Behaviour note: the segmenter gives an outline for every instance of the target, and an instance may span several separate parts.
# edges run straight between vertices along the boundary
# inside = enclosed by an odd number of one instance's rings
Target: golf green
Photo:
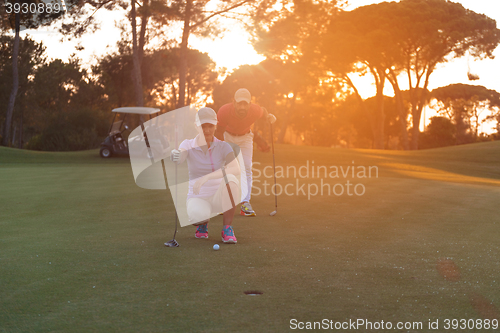
[[[173,198],[168,191],[140,189],[135,183],[128,158],[101,159],[97,150],[67,153],[46,153],[0,148],[0,332],[288,332],[310,327],[330,331],[385,332],[442,332],[455,319],[468,321],[468,331],[478,331],[478,325],[490,324],[488,331],[494,332],[492,322],[499,319],[500,289],[500,218],[498,212],[500,197],[500,141],[413,152],[338,149],[276,145],[278,213],[272,217],[268,214],[274,210],[272,155],[255,151],[253,206],[257,217],[236,216],[233,224],[238,245],[221,244],[222,217],[215,217],[209,224],[209,239],[195,239],[193,226],[180,228],[176,236],[180,248],[167,248],[162,244],[171,239],[174,231]],[[261,295],[249,296],[244,291],[260,291]],[[222,246],[217,252],[211,249],[216,242]],[[352,322],[365,323],[353,329]],[[437,322],[439,330],[428,327]]]

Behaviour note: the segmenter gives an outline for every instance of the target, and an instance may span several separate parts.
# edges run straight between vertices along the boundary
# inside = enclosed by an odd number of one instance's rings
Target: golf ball
[[[213,247],[214,250],[219,250],[219,248],[220,248],[218,244],[215,244]]]

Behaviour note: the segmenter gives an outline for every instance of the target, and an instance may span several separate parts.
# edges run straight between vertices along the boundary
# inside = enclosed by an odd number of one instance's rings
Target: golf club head
[[[270,216],[273,216],[277,214],[277,210],[276,210],[272,212],[271,211]]]
[[[170,241],[163,244],[167,247],[178,247],[180,246],[176,240],[174,239]]]

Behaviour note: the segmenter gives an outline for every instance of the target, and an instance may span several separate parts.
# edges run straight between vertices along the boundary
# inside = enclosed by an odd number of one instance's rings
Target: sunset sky
[[[190,46],[208,53],[215,62],[219,68],[224,67],[230,71],[243,64],[256,64],[265,59],[256,53],[250,43],[248,33],[238,24],[232,22],[228,24],[229,30],[220,37],[213,40],[202,40],[194,36],[190,37]],[[469,81],[467,77],[468,66],[466,57],[441,65],[435,73],[431,76],[430,89],[454,83],[482,85],[489,89],[500,91],[500,81],[497,77],[500,73],[500,47],[495,51],[496,59],[479,61],[469,60],[471,71],[479,76],[481,80]],[[114,23],[123,17],[120,12],[110,13],[102,10],[97,16],[102,23],[101,31],[94,35],[87,35],[80,41],[80,45],[84,46],[85,50],[76,54],[85,63],[94,63],[96,57],[110,52],[115,48],[116,41],[120,38],[119,32]],[[66,60],[70,54],[75,53],[76,41],[59,43],[60,35],[51,31],[29,32],[33,38],[44,43],[47,47],[47,54],[52,58],[59,58]],[[500,0],[458,0],[464,7],[488,16],[500,23]],[[372,97],[375,93],[375,88],[370,84],[370,80],[358,80],[363,98]],[[352,0],[347,8],[349,10],[359,6],[381,2],[377,0]],[[385,94],[393,95],[389,86]],[[181,30],[176,35],[181,36]]]

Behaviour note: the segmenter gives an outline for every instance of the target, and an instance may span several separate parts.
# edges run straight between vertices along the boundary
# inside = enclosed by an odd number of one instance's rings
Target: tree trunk
[[[296,96],[297,96],[296,92],[293,92],[293,97],[291,100],[290,105],[287,109],[286,115],[283,117],[281,122],[279,135],[277,139],[277,143],[283,143],[287,128],[289,123],[289,119],[295,107],[296,101]],[[267,123],[268,123],[266,119],[265,121]]]
[[[421,119],[423,108],[425,104],[426,94],[426,88],[423,88],[423,89],[419,95],[420,95],[420,97],[417,103],[418,103],[414,108],[412,105],[412,127],[413,125],[412,132],[412,147],[411,145],[412,150],[418,150],[419,137],[420,131],[419,127]]]
[[[456,107],[454,111],[454,119],[456,127],[456,144],[459,145],[467,143],[467,125],[464,119],[464,116],[466,112],[465,108],[462,106],[458,107]]]
[[[177,108],[185,106],[186,98],[186,87],[187,65],[187,61],[188,41],[190,33],[191,11],[192,4],[192,0],[187,0],[186,3],[184,19],[184,25],[181,43],[180,47],[179,62],[179,89],[177,103]]]
[[[357,88],[352,81],[348,75],[344,75],[344,78],[346,82],[354,91],[360,106],[364,114],[368,117],[371,129],[372,129],[372,134],[376,132],[375,124],[375,120],[373,116],[369,111],[366,106],[366,105]],[[372,146],[373,148],[374,142],[375,140],[373,139]]]
[[[422,112],[423,108],[426,103],[428,83],[429,83],[429,78],[435,67],[435,64],[428,64],[424,85],[419,94],[416,88],[416,96],[415,100],[411,99],[412,107],[412,131],[411,150],[418,150],[419,136],[420,132],[419,127]],[[418,82],[416,87],[418,89]]]
[[[191,86],[189,80],[188,81],[186,77],[186,105],[190,105],[191,103]]]
[[[419,126],[421,115],[418,111],[416,106],[412,105],[412,128],[411,145],[411,149],[414,150],[418,150],[418,141],[420,132],[419,127]]]
[[[13,75],[13,85],[9,99],[6,115],[6,119],[4,124],[4,128],[2,141],[2,145],[7,146],[9,145],[10,130],[11,126],[13,113],[17,94],[19,86],[18,67],[18,62],[19,48],[20,38],[19,34],[20,28],[20,14],[16,12],[15,17],[15,37],[14,41],[12,61]]]
[[[136,18],[137,20],[136,11],[136,0],[132,0],[131,19],[132,28],[133,48],[133,65],[134,69],[133,74],[134,87],[136,106],[140,107],[144,106],[144,101],[142,83],[142,79],[140,59],[137,41],[137,25]]]
[[[24,114],[23,109],[22,107],[21,110],[20,126],[19,131],[19,143],[18,147],[19,149],[23,149],[23,112]]]
[[[384,123],[385,119],[384,104],[384,95],[383,93],[385,81],[385,72],[380,73],[375,69],[371,69],[372,73],[376,81],[377,93],[376,95],[378,107],[376,115],[374,118],[375,123],[374,126],[375,130],[373,134],[374,134],[374,149],[384,149]]]
[[[401,132],[402,144],[404,150],[409,150],[410,148],[407,127],[407,122],[403,99],[402,94],[398,86],[398,93],[395,93],[396,101],[396,106],[398,111],[400,127]]]
[[[149,0],[145,0],[143,3],[143,11],[141,17],[141,27],[139,37],[138,53],[139,55],[139,63],[142,70],[143,57],[144,51],[145,39],[146,29],[150,14],[149,7]]]
[[[379,92],[376,97],[378,102],[378,106],[377,113],[375,119],[374,145],[374,149],[384,149],[384,122],[385,118],[384,107],[384,96],[382,92]]]
[[[13,128],[12,141],[11,139],[12,146],[15,146],[15,143],[17,131],[17,125],[15,121],[13,124]]]
[[[409,150],[410,146],[408,136],[407,125],[406,112],[405,112],[403,96],[398,83],[397,79],[397,75],[391,70],[392,79],[388,79],[393,87],[395,95],[396,101],[396,106],[398,113],[401,132],[402,144],[404,150]]]
[[[174,81],[172,84],[172,90],[173,106],[176,107],[177,105],[177,90],[176,92]]]
[[[478,133],[480,124],[479,123],[479,114],[477,110],[477,107],[473,106],[473,112],[475,119],[474,139],[474,142],[477,142],[478,140]]]

